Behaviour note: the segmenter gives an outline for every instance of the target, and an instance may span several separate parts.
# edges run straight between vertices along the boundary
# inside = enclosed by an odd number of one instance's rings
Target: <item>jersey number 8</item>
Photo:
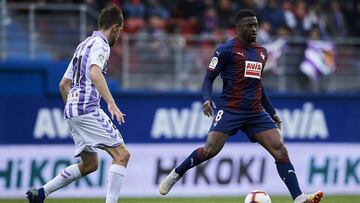
[[[220,119],[221,121],[222,116],[224,113],[224,111],[223,110],[219,110],[217,113],[216,118],[215,116],[215,120],[217,123]]]

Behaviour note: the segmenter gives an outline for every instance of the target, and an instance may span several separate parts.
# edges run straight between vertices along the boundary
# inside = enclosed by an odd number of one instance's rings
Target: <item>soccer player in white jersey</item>
[[[91,37],[89,37],[78,46],[60,84],[60,91],[65,104],[64,116],[70,128],[75,145],[75,156],[81,158],[81,162],[67,167],[61,171],[58,175],[41,187],[37,189],[34,188],[27,191],[26,195],[30,203],[42,203],[49,194],[96,170],[98,166],[97,148],[104,149],[113,159],[108,173],[106,203],[116,203],[118,198],[125,174],[126,168],[130,155],[125,146],[122,136],[110,120],[115,119],[119,124],[124,123],[124,115],[118,108],[109,90],[104,76],[107,70],[107,64],[110,53],[110,47],[114,45],[118,38],[123,26],[123,18],[121,10],[115,6],[102,10],[98,20],[98,31],[94,31]],[[101,96],[107,104],[108,110],[111,115],[111,119],[108,117],[100,107],[100,102]]]

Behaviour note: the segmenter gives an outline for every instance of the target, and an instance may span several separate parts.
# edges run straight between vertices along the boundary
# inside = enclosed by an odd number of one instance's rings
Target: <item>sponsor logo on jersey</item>
[[[243,57],[245,57],[243,52],[237,52],[237,54]]]
[[[260,79],[261,77],[262,67],[262,63],[253,61],[245,61],[245,67],[244,76],[246,77]]]
[[[218,63],[218,58],[217,57],[213,57],[209,65],[210,70],[211,69],[215,69]]]

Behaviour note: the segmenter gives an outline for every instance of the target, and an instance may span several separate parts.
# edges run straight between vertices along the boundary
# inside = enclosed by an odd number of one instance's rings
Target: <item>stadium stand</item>
[[[209,0],[196,1],[192,0],[165,1],[159,0],[121,0],[105,1],[93,0],[79,1],[63,0],[51,1],[41,0],[33,2],[4,0],[1,12],[6,20],[2,21],[1,59],[44,59],[59,61],[68,61],[72,57],[70,52],[79,41],[85,38],[96,25],[97,14],[101,9],[114,2],[124,10],[125,24],[121,42],[112,51],[109,73],[122,89],[140,89],[149,88],[157,90],[181,90],[198,91],[201,84],[190,82],[200,80],[215,47],[235,35],[232,30],[233,22],[232,15],[240,8],[252,8],[258,13],[260,24],[258,42],[267,45],[270,51],[271,59],[267,66],[265,81],[266,86],[275,91],[292,91],[301,92],[309,90],[316,92],[355,91],[360,90],[360,85],[349,82],[359,78],[359,22],[350,20],[360,15],[360,3],[354,0],[344,1],[331,0],[329,4],[324,1],[294,0],[247,0],[243,1],[221,0],[217,1]],[[318,53],[320,60],[328,64],[312,67],[305,63],[309,40],[319,40],[331,47]],[[214,88],[221,89],[221,83]],[[324,46],[316,42],[316,46]],[[155,80],[160,76],[162,80]]]

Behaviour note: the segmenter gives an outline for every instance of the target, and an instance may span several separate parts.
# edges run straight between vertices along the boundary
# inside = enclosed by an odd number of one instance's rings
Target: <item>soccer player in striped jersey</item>
[[[114,159],[108,173],[107,186],[106,203],[116,203],[118,198],[125,174],[126,168],[130,155],[125,146],[124,141],[120,133],[111,120],[115,120],[120,124],[124,123],[124,115],[118,108],[109,90],[104,76],[107,71],[107,66],[110,53],[110,47],[115,44],[123,27],[123,17],[122,12],[117,6],[113,6],[106,9],[102,10],[98,20],[98,31],[94,31],[92,35],[79,44],[60,84],[60,89],[62,97],[65,103],[64,116],[70,128],[75,145],[75,157],[80,156],[81,160],[80,164],[73,164],[62,170],[58,175],[41,187],[37,189],[33,188],[26,193],[29,203],[42,203],[47,196],[59,189],[82,177],[97,170],[98,165],[97,148],[104,150]],[[108,110],[111,115],[111,119],[104,112],[100,107],[101,96],[107,104]]]
[[[246,134],[252,142],[257,142],[261,145],[274,157],[276,166],[279,174],[290,192],[295,203],[319,203],[324,193],[319,192],[309,195],[304,194],[300,189],[293,165],[291,164],[288,153],[280,133],[281,121],[275,110],[267,97],[261,81],[263,70],[268,56],[265,48],[256,43],[256,36],[258,29],[258,23],[255,12],[251,10],[245,9],[240,11],[235,15],[237,37],[221,45],[216,51],[211,61],[205,76],[202,89],[204,98],[203,111],[206,116],[212,116],[215,109],[217,111],[209,131],[205,146],[197,149],[169,174],[160,184],[159,191],[162,195],[166,195],[177,181],[183,176],[186,171],[215,156],[221,150],[229,136],[234,134],[239,130]],[[223,91],[216,106],[211,98],[211,94],[213,82],[220,73],[223,83]]]

